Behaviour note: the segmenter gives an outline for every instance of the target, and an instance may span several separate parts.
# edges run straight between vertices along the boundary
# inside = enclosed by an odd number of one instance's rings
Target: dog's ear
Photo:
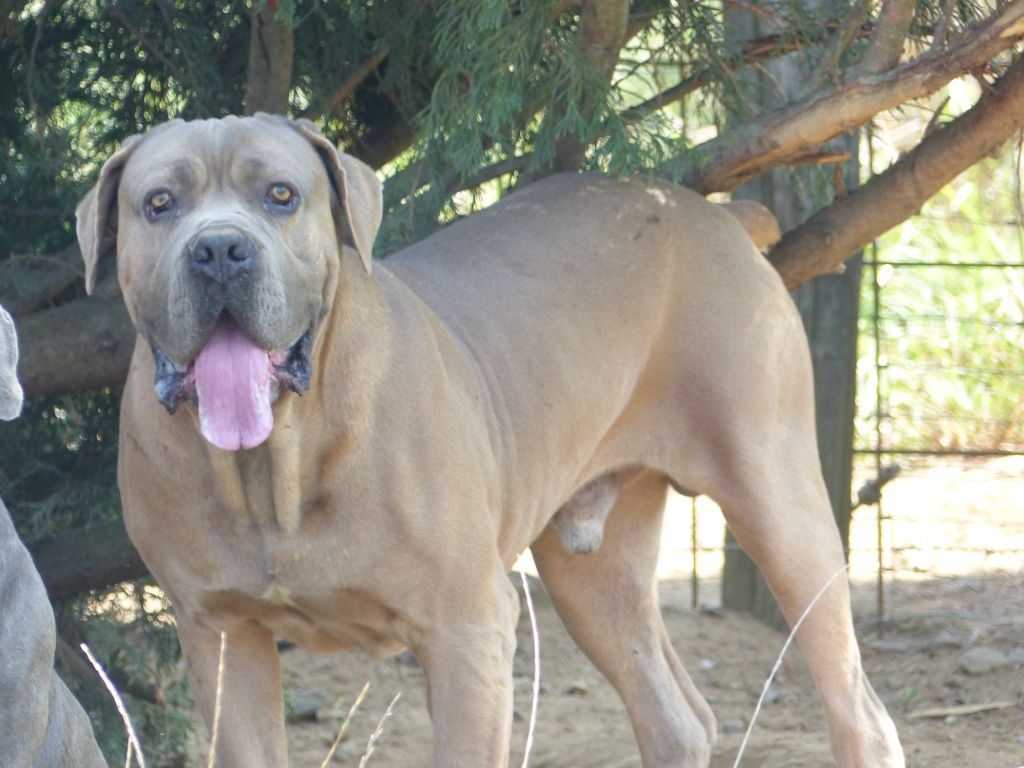
[[[312,145],[319,155],[327,170],[331,183],[339,197],[340,211],[346,230],[368,273],[371,269],[373,245],[381,223],[383,210],[382,185],[373,169],[364,163],[340,152],[319,131],[314,124],[307,120],[296,120],[292,124]]]
[[[17,338],[13,320],[4,308],[0,305],[0,420],[8,420],[16,418],[20,414],[23,398],[23,393],[17,378],[17,370],[18,355]]]
[[[95,286],[99,258],[114,241],[116,233],[117,215],[116,201],[119,182],[124,165],[139,143],[141,136],[132,136],[124,141],[120,149],[103,164],[98,181],[79,204],[76,210],[76,231],[86,271],[85,277],[87,293],[91,294]]]

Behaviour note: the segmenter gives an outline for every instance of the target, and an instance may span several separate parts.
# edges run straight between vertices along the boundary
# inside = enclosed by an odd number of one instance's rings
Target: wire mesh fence
[[[1003,227],[1002,257],[936,250],[944,258],[919,259],[914,248],[886,247],[884,260],[876,248],[867,253],[861,316],[853,489],[865,489],[852,515],[849,558],[852,581],[875,583],[873,612],[881,619],[886,615],[886,594],[893,582],[1022,572],[1024,563],[1024,235],[1017,220],[984,221],[954,215],[942,220],[945,227]],[[725,523],[711,500],[672,497],[663,546],[662,577],[689,579],[691,604],[718,603]]]

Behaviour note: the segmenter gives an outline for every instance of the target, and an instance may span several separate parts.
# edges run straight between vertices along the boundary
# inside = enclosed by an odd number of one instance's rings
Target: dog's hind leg
[[[703,387],[702,412],[717,417],[697,422],[704,433],[697,435],[703,463],[701,489],[718,502],[736,539],[762,571],[787,621],[792,627],[817,598],[796,636],[822,699],[834,757],[841,768],[903,768],[904,759],[894,725],[865,677],[853,625],[842,545],[821,472],[815,428],[810,362],[794,315],[789,335],[779,332],[733,353],[734,358],[718,358],[738,370],[763,370],[760,376],[717,376]],[[686,454],[674,460],[674,466],[688,466]],[[747,359],[741,365],[734,356],[745,351]]]
[[[894,726],[864,673],[852,621],[848,583],[844,572],[844,555],[820,471],[813,432],[800,441],[784,440],[760,450],[747,445],[723,465],[724,480],[717,493],[713,493],[739,543],[761,569],[786,619],[792,627],[816,599],[796,636],[815,681],[824,706],[834,756],[840,768],[902,768],[905,762]]]
[[[661,527],[668,482],[661,474],[645,471],[623,482],[604,528],[604,544],[590,555],[572,555],[563,548],[554,526],[549,526],[531,547],[538,569],[559,614],[575,641],[618,691],[631,718],[645,768],[704,768],[708,763],[715,732],[715,718],[680,663],[668,641],[659,608],[655,577]]]

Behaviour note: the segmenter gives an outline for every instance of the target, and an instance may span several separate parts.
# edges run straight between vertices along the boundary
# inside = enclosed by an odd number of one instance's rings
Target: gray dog
[[[55,645],[55,622],[45,589],[28,552],[18,537],[5,506],[0,501],[0,763],[4,768],[53,767],[82,768],[105,768],[106,764],[95,741],[88,717],[53,669]],[[11,420],[19,415],[22,403],[22,391],[16,377],[17,341],[13,322],[9,314],[0,306],[0,419]]]

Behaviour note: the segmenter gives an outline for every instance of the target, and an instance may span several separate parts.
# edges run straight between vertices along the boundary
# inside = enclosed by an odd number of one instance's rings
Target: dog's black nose
[[[192,271],[211,279],[220,284],[225,284],[240,273],[250,269],[255,262],[256,252],[255,244],[247,237],[238,231],[221,231],[203,234],[194,241],[189,254]]]

